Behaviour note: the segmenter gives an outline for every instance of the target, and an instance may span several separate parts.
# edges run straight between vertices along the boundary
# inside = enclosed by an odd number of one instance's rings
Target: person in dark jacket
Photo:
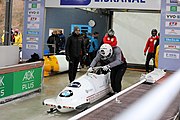
[[[57,54],[59,54],[60,50],[60,40],[57,34],[57,30],[53,30],[51,37],[50,35],[49,37],[47,41],[47,42],[49,49],[50,54],[54,54],[54,52]]]
[[[93,59],[94,59],[99,48],[99,43],[97,38],[98,38],[99,33],[98,32],[94,32],[92,35],[91,40],[90,38],[89,48],[89,52],[88,50],[89,54],[89,59],[91,63]]]
[[[82,69],[84,66],[84,65],[88,66],[90,61],[89,62],[88,53],[89,47],[90,45],[89,44],[90,40],[88,36],[87,38],[87,33],[83,32],[82,34],[83,40],[83,50],[84,48],[83,52],[84,51],[80,62],[81,64]]]
[[[71,81],[75,80],[78,64],[80,61],[80,56],[82,55],[83,47],[83,39],[81,35],[80,36],[80,31],[79,27],[75,26],[74,29],[73,34],[72,32],[71,36],[69,36],[67,40],[65,49],[66,55],[66,60],[69,61],[69,74],[68,72],[70,82],[73,82]]]
[[[60,49],[60,50],[64,50],[65,44],[65,37],[62,31],[63,30],[59,30],[58,29],[57,34],[60,39],[60,47],[59,45]]]

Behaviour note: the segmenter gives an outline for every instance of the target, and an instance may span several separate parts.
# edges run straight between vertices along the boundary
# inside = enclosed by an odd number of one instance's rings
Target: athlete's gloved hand
[[[89,72],[93,72],[94,68],[92,67],[91,67],[86,71]]]
[[[110,67],[109,65],[105,65],[104,67],[103,65],[103,70],[106,71],[107,71],[111,68]]]

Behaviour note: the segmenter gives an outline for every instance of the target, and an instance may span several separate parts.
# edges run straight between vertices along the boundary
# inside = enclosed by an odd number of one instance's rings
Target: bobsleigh
[[[65,57],[64,51],[59,54],[61,55],[45,55],[44,58],[44,76],[48,76],[52,74],[53,73],[68,71],[68,69],[69,65],[67,60],[66,59],[66,55]]]
[[[50,106],[50,110],[46,112],[51,113],[55,111],[64,112],[69,112],[74,110],[78,110],[80,111],[84,110],[88,108],[90,104],[98,100],[106,95],[110,92],[110,84],[109,86],[110,78],[110,73],[109,71],[105,72],[102,69],[102,67],[96,67],[93,72],[85,74],[72,82],[60,92],[56,98],[53,98],[47,99],[43,101],[43,105]]]
[[[140,76],[140,80],[141,80],[145,79],[146,81],[146,82],[150,83],[154,83],[159,80],[163,77],[165,76],[166,72],[164,70],[155,68],[153,71],[147,74],[142,74],[141,78]]]

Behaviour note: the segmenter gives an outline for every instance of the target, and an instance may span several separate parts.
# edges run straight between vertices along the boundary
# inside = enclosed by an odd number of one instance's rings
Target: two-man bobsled
[[[77,79],[72,82],[60,92],[56,98],[53,98],[47,99],[43,101],[43,105],[45,105],[50,106],[50,110],[47,112],[50,113],[54,111],[67,112],[69,112],[75,110],[82,110],[87,109],[90,104],[98,100],[106,95],[110,92],[110,84],[109,86],[110,78],[110,72],[108,71],[106,72],[102,70],[102,67],[95,67],[95,68],[92,73],[87,73]]]

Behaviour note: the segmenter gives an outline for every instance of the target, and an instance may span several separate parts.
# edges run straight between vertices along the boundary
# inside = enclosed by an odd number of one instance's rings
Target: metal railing
[[[179,93],[180,91],[180,70],[168,78],[167,79],[167,80],[160,85],[156,87],[140,99],[129,107],[129,108],[120,114],[114,117],[113,120],[159,120],[162,116],[163,114],[168,108]]]
[[[146,79],[142,79],[142,80],[131,86],[116,94],[109,98],[108,98],[105,100],[99,103],[88,109],[84,111],[69,119],[67,120],[77,120],[83,117],[84,116],[85,116],[91,112],[92,112],[102,106],[106,104],[115,99],[116,99],[116,102],[120,101],[116,98],[119,96],[133,89],[141,84],[146,81]]]
[[[49,54],[54,54],[55,56],[56,52],[56,45],[54,44],[43,44],[48,47],[46,48],[49,50]],[[53,49],[53,53],[50,53],[49,47],[47,46],[51,46],[55,49]]]

